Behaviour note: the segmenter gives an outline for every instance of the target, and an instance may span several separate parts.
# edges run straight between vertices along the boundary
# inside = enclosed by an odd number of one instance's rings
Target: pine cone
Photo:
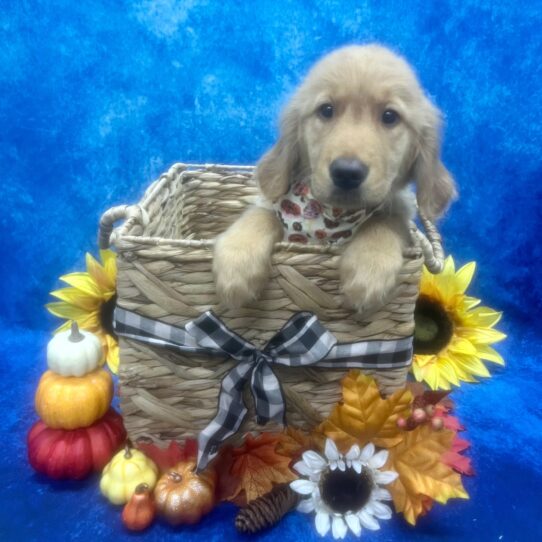
[[[281,484],[276,486],[268,493],[254,500],[239,512],[235,520],[235,525],[238,531],[244,533],[255,533],[271,526],[275,524],[285,515],[299,503],[300,496],[291,489],[288,484]]]

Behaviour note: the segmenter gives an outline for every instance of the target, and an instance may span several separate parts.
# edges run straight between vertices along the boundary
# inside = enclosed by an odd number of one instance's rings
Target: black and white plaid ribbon
[[[115,311],[115,331],[118,335],[158,346],[166,346],[183,352],[225,355],[239,361],[222,380],[216,417],[199,433],[197,471],[203,470],[217,453],[221,443],[237,432],[247,413],[243,398],[245,383],[250,382],[258,423],[263,425],[269,421],[285,423],[285,404],[280,384],[272,369],[273,363],[292,367],[309,366],[328,368],[346,368],[379,369],[405,367],[412,362],[412,337],[395,340],[378,340],[339,344],[334,336],[322,326],[315,315],[305,312],[296,313],[263,348],[259,349],[232,331],[213,313],[208,311],[182,328],[151,319],[117,307]]]

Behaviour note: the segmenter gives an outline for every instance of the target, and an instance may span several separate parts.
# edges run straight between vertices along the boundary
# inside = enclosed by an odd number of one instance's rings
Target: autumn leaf
[[[444,428],[456,432],[464,431],[464,427],[461,423],[458,418],[450,414],[451,409],[442,405],[438,404],[436,407],[434,417],[440,418],[442,419]]]
[[[197,453],[197,442],[193,439],[187,439],[182,446],[176,441],[170,441],[168,448],[162,448],[154,444],[142,442],[137,442],[136,446],[159,467],[160,471],[164,472],[173,467],[178,463],[187,459],[196,457]]]
[[[315,433],[308,433],[293,427],[289,426],[279,436],[276,448],[277,453],[288,457],[294,462],[298,460],[305,451],[312,450],[318,451],[323,449],[324,442],[324,438],[321,434]]]
[[[464,475],[473,476],[475,473],[471,463],[471,459],[469,457],[462,455],[462,452],[466,450],[470,447],[470,442],[455,435],[454,440],[453,438],[451,449],[443,454],[441,460],[457,472]]]
[[[419,515],[427,511],[427,497],[444,505],[451,498],[463,498],[468,499],[468,495],[462,485],[461,476],[441,460],[443,454],[451,449],[454,433],[446,430],[435,431],[425,424],[412,431],[404,432],[404,440],[389,450],[389,456],[388,461],[383,470],[392,470],[397,472],[399,476],[388,488],[392,495],[396,511],[402,512],[405,518],[410,524],[414,525]]]
[[[317,429],[333,440],[344,452],[351,446],[356,443],[363,445],[370,442],[379,447],[389,448],[398,444],[404,437],[404,432],[397,427],[397,418],[402,417],[407,418],[410,414],[412,395],[408,389],[401,389],[386,399],[382,398],[376,383],[371,377],[365,375],[357,370],[349,372],[343,381],[342,387],[343,399],[333,410],[330,415]]]
[[[218,502],[229,500],[241,507],[247,506],[246,500],[244,492],[243,492],[235,498],[230,497],[236,492],[239,485],[239,480],[229,472],[233,462],[232,454],[233,446],[226,444],[221,447],[219,454],[212,464],[213,469],[218,473],[218,477],[216,489],[216,494]]]
[[[294,480],[297,476],[289,469],[290,457],[278,454],[275,449],[279,441],[279,434],[264,433],[257,437],[247,434],[244,444],[238,448],[234,448],[231,452],[231,465],[228,473],[237,481],[237,485],[231,494],[227,496],[226,500],[237,500],[243,498],[242,491],[247,503],[270,491],[274,484],[285,483]]]

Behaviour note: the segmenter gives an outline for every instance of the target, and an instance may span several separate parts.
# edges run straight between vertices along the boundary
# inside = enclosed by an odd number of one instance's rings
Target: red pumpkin
[[[72,430],[54,429],[47,427],[43,421],[37,422],[31,429],[27,438],[28,454],[29,462],[35,470],[55,479],[82,479],[93,471],[100,471],[107,463],[124,442],[126,438],[126,433],[121,416],[112,407],[101,419],[89,427]]]

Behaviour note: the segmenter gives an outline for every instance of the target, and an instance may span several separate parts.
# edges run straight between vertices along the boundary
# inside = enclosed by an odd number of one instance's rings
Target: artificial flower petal
[[[392,511],[390,507],[384,504],[377,501],[372,502],[373,514],[376,517],[380,519],[390,519],[392,516]]]
[[[474,344],[478,345],[479,344],[485,345],[490,344],[504,340],[507,335],[497,330],[489,328],[478,328],[480,327],[473,328],[463,327],[458,330],[461,334],[461,336],[469,340]]]
[[[351,462],[351,468],[352,468],[359,474],[361,473],[363,466],[360,460],[355,460]]]
[[[388,451],[386,450],[381,450],[370,458],[369,457],[368,464],[370,468],[376,469],[380,468],[385,465],[386,462],[388,458]]]
[[[343,539],[346,535],[348,531],[348,528],[345,522],[341,516],[334,516],[332,520],[332,534],[335,539]]]
[[[481,300],[476,298],[465,295],[464,295],[459,305],[460,307],[463,311],[467,311],[473,308],[478,306],[481,302]]]
[[[347,459],[347,464],[349,464],[348,462],[359,458],[361,452],[360,448],[358,444],[354,444],[345,455],[346,461]]]
[[[94,311],[98,309],[101,303],[101,299],[84,294],[72,287],[68,287],[52,291],[50,295],[73,306],[80,308],[85,312]]]
[[[307,480],[301,479],[290,482],[290,488],[294,491],[302,495],[308,495],[312,494],[316,486],[314,482]]]
[[[460,336],[455,336],[448,346],[449,350],[456,353],[461,354],[472,356],[476,356],[477,350],[475,346],[467,339],[463,338]]]
[[[375,531],[380,529],[378,521],[369,513],[363,508],[358,514],[359,519],[362,526],[369,530]]]
[[[77,306],[71,305],[64,301],[57,302],[53,302],[46,304],[47,310],[52,314],[61,318],[78,321],[78,320],[87,316],[88,312],[84,309]]]
[[[482,359],[490,361],[496,363],[500,365],[504,365],[505,364],[504,360],[500,354],[494,350],[491,346],[487,345],[478,345],[478,354]]]
[[[457,356],[457,360],[459,365],[466,371],[476,376],[483,377],[489,377],[491,376],[488,370],[482,361],[478,358],[469,357],[465,356]]]
[[[79,290],[84,294],[99,298],[102,294],[99,287],[94,280],[88,273],[82,272],[75,272],[60,277],[60,280],[75,288]]]
[[[327,464],[326,460],[317,453],[312,450],[304,452],[302,456],[303,460],[309,468],[313,471],[319,472],[325,468]]]
[[[91,254],[87,253],[86,256],[86,263],[87,271],[94,280],[99,287],[101,291],[106,291],[112,288],[114,289],[114,284],[111,283],[110,278],[107,273],[105,269],[93,258]]]
[[[337,447],[335,443],[332,439],[328,438],[326,441],[325,447],[325,451],[324,451],[326,458],[330,461],[338,461],[340,457],[340,454]]]
[[[466,290],[470,284],[475,272],[476,268],[476,262],[469,262],[458,270],[455,277],[456,285],[457,292],[463,294]]]
[[[386,489],[380,487],[376,487],[373,491],[373,498],[376,500],[384,500],[391,501],[392,499],[391,493]]]
[[[502,312],[496,311],[488,307],[482,306],[474,309],[463,315],[462,319],[470,325],[475,325],[481,327],[486,327],[491,328],[495,325],[501,320],[502,316]]]
[[[359,537],[362,531],[360,520],[358,516],[351,513],[347,513],[344,518],[346,523],[350,529],[353,534]]]
[[[363,463],[368,463],[369,459],[373,456],[375,452],[375,448],[374,444],[370,442],[366,445],[364,447],[361,451],[360,456],[360,461]]]
[[[304,462],[306,461],[298,461],[293,465],[293,469],[303,476],[309,476],[313,475],[314,471]]]
[[[303,500],[302,498],[296,508],[298,512],[306,513],[310,513],[314,511],[315,509],[315,504],[313,499],[309,498],[304,498]]]
[[[315,519],[315,526],[317,531],[321,536],[325,536],[329,532],[330,528],[330,518],[328,513],[323,511],[317,511]]]
[[[394,471],[376,471],[374,475],[375,476],[375,480],[378,484],[382,484],[386,485],[389,484],[397,479],[398,475],[398,473]]]

